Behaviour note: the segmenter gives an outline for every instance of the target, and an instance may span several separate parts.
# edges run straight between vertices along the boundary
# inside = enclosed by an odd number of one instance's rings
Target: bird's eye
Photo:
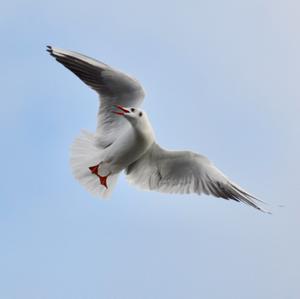
[[[143,115],[141,111],[139,114],[139,118],[140,117]]]
[[[130,112],[135,112],[135,109],[133,108],[129,109],[132,111]]]

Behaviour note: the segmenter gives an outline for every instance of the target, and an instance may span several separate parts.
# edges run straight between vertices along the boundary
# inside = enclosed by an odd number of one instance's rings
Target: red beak
[[[117,111],[112,111],[112,113],[123,116],[126,112],[127,113],[131,112],[120,105],[114,105],[114,106],[122,111],[123,112]]]

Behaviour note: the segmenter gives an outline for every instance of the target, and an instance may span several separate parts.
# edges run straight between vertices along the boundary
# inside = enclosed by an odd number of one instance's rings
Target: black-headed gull
[[[191,193],[212,195],[245,203],[259,210],[264,211],[258,204],[258,200],[231,181],[204,156],[188,151],[169,151],[162,148],[155,142],[155,136],[146,113],[139,108],[145,95],[143,88],[135,79],[101,62],[81,54],[48,46],[47,50],[56,60],[62,64],[98,93],[100,97],[100,107],[98,115],[98,123],[96,133],[83,132],[74,142],[71,153],[71,165],[74,176],[91,194],[107,197],[114,187],[119,173],[125,170],[129,182],[144,189],[170,193]]]

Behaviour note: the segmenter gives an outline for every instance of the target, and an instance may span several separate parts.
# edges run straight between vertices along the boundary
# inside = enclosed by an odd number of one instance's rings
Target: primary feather
[[[133,184],[147,190],[154,190],[169,193],[191,193],[211,195],[218,197],[242,202],[251,206],[257,209],[262,210],[257,203],[257,199],[232,182],[205,157],[201,155],[188,151],[169,151],[161,148],[158,144],[154,143],[150,149],[139,159],[129,166],[126,170],[128,181]]]
[[[97,141],[103,148],[115,141],[129,125],[124,119],[115,116],[112,112],[115,105],[130,106],[139,107],[141,104],[145,95],[143,88],[138,82],[138,81],[128,75],[116,70],[101,62],[81,54],[74,52],[48,46],[48,52],[60,63],[70,70],[86,84],[98,93],[100,97],[100,105],[98,114],[97,137],[98,137]]]

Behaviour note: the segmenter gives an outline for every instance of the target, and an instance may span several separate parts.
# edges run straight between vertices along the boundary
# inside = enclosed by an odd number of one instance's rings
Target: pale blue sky
[[[228,299],[243,298],[299,299],[300,295],[299,177],[300,77],[300,59],[299,4],[295,1],[239,0],[219,1],[33,1],[11,1],[0,6],[1,66],[1,100],[0,123],[2,139],[1,155],[0,248],[0,298],[11,299],[75,299],[190,298]],[[101,201],[93,198],[72,178],[68,162],[70,144],[82,128],[94,130],[96,122],[97,96],[72,74],[54,61],[44,50],[47,44],[77,51],[99,59],[139,78],[148,93],[144,105],[155,128],[158,142],[164,146],[175,149],[187,148],[205,154],[223,171],[243,187],[269,203],[274,213],[270,216],[240,204],[204,196],[178,196],[140,191],[127,184],[123,175],[110,201]]]

